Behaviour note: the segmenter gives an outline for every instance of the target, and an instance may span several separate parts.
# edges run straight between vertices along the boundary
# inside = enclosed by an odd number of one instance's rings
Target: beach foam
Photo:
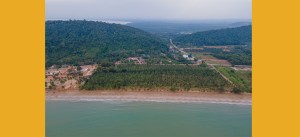
[[[151,97],[139,96],[128,96],[124,95],[126,96],[48,96],[46,97],[46,101],[66,101],[85,102],[89,102],[93,101],[93,102],[97,101],[104,102],[150,102],[169,103],[202,103],[221,104],[244,105],[252,105],[252,101],[248,99],[224,99],[220,98],[196,97],[155,97],[149,96]]]

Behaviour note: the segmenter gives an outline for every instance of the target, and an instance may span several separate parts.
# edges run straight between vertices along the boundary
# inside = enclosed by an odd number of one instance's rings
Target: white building
[[[185,55],[182,56],[185,58],[189,58],[189,56],[185,54]]]

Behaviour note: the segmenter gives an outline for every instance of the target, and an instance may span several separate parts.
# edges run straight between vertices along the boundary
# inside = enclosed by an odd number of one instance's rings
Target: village
[[[48,69],[46,71],[45,88],[48,89],[62,90],[71,89],[77,89],[82,85],[83,85],[86,80],[89,79],[96,70],[98,66],[98,65],[94,64],[96,65],[73,66],[69,65],[63,65],[60,67],[58,67],[55,65],[52,66]]]
[[[130,57],[126,59],[125,59],[115,62],[115,65],[126,64],[141,64],[139,65],[143,64],[147,64],[145,60],[141,57]]]
[[[211,55],[211,53],[207,52],[202,52],[206,49],[219,49],[223,51],[224,52],[230,52],[230,50],[233,46],[232,45],[224,46],[208,46],[198,47],[180,48],[173,44],[172,39],[170,39],[169,50],[172,53],[178,53],[184,58],[187,60],[188,60],[194,65],[199,65],[203,63],[204,62],[209,66],[213,68],[215,67],[213,66],[220,66],[229,67],[235,70],[240,71],[238,70],[248,71],[252,71],[252,66],[250,65],[233,65],[227,60],[223,59],[219,59]],[[241,45],[244,46],[248,46],[246,45]]]

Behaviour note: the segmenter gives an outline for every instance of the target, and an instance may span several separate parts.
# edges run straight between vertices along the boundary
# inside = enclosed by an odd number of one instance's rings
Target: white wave
[[[114,97],[102,97],[94,98],[86,96],[77,97],[73,97],[67,96],[69,97],[48,97],[47,96],[46,101],[65,101],[84,102],[98,102],[117,103],[137,102],[148,102],[167,103],[201,103],[220,104],[240,105],[252,105],[252,102],[250,101],[238,100],[212,99],[195,98],[189,99],[191,98],[175,98],[151,97],[142,97],[144,98],[138,97],[135,98],[131,97],[122,97],[118,96]]]

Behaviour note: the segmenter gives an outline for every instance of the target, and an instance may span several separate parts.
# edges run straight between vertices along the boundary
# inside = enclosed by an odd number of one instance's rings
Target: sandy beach
[[[229,93],[207,92],[199,92],[195,91],[183,92],[184,91],[174,93],[169,91],[110,91],[106,90],[96,91],[84,91],[80,90],[60,91],[50,90],[52,91],[46,91],[46,101],[128,101],[128,102],[132,101],[155,102],[167,102],[190,103],[214,103],[227,104],[248,105],[252,105],[252,94],[248,93],[238,94]]]

